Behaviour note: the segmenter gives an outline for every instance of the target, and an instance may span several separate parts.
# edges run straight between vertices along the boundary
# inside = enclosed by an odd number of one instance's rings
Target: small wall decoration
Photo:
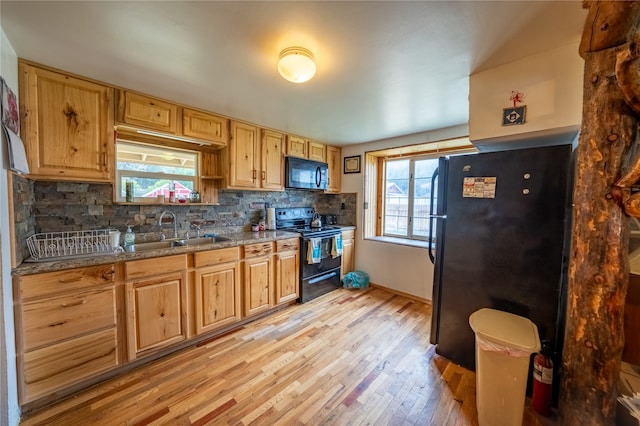
[[[360,173],[361,169],[360,161],[362,156],[358,155],[357,156],[353,156],[347,157],[344,158],[344,164],[343,168],[344,174],[353,173]]]
[[[525,123],[526,105],[517,106],[518,103],[522,103],[525,96],[524,94],[516,91],[512,91],[511,94],[510,100],[513,101],[513,108],[507,108],[503,109],[502,126],[518,125]]]

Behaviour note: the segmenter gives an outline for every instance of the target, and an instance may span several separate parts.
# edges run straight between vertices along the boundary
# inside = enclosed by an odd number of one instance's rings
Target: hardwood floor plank
[[[104,382],[24,418],[22,425],[138,425],[235,425],[412,425],[478,425],[475,401],[475,374],[437,355],[429,342],[431,309],[429,305],[375,288],[361,290],[337,290],[302,305],[293,305],[224,334],[137,368],[128,373]],[[553,426],[553,420],[541,420],[531,409],[526,408],[525,426]]]

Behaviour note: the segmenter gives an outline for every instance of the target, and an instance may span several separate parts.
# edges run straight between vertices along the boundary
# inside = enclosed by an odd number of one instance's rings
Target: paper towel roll
[[[276,229],[275,208],[266,208],[267,212],[266,229],[270,230],[274,230]]]

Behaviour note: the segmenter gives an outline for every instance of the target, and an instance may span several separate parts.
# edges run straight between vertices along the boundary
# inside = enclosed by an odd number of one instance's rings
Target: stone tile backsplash
[[[202,232],[233,232],[241,230],[248,231],[252,223],[257,223],[267,204],[273,207],[291,207],[312,206],[321,214],[338,214],[339,223],[345,225],[356,225],[356,194],[328,194],[299,190],[288,190],[281,192],[243,191],[219,191],[219,205],[185,205],[175,204],[153,205],[126,205],[112,204],[112,184],[34,181],[15,175],[13,183],[13,192],[17,255],[17,264],[29,257],[26,239],[35,233],[87,230],[111,228],[125,232],[128,225],[132,227],[138,241],[157,239],[160,233],[171,236],[174,228],[167,224],[162,228],[157,224],[160,214],[166,210],[173,212],[178,218],[178,234],[182,237],[192,224],[200,224]]]

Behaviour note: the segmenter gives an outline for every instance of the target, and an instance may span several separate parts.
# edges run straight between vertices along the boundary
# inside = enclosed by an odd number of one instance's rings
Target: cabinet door
[[[293,251],[278,253],[276,255],[276,298],[275,303],[278,304],[290,301],[295,300],[299,297],[299,251]]]
[[[326,162],[326,149],[325,145],[314,141],[308,141],[308,158],[315,161]]]
[[[183,303],[186,281],[184,272],[177,272],[147,280],[130,282],[126,284],[127,329],[129,359],[134,359],[161,348],[177,343],[186,339],[186,309]]]
[[[23,117],[22,136],[24,141],[30,173],[35,178],[94,181],[111,181],[113,172],[113,89],[102,85],[34,67],[23,63],[19,63],[20,89]]]
[[[177,134],[177,119],[178,109],[177,105],[147,96],[125,91],[119,91],[118,114],[118,120],[125,123],[158,131],[164,133],[173,134]]]
[[[244,312],[245,316],[256,314],[270,309],[272,305],[273,291],[273,264],[272,255],[249,259],[244,260],[244,275],[243,279],[244,285]]]
[[[353,230],[352,230],[342,232],[343,244],[343,253],[341,259],[341,274],[344,276],[346,273],[354,271],[354,243],[355,239]]]
[[[199,111],[183,108],[183,135],[199,139],[210,141],[219,145],[227,145],[228,141],[228,127],[229,123],[228,119]]]
[[[282,190],[284,186],[284,162],[283,149],[285,136],[281,133],[269,130],[263,129],[262,133],[261,156],[261,187],[267,189]]]
[[[341,150],[339,147],[327,146],[328,179],[328,184],[326,192],[339,193],[341,189]]]
[[[195,322],[196,334],[201,334],[232,323],[241,319],[239,267],[237,262],[202,268],[195,271],[194,289],[195,305]]]
[[[287,140],[287,148],[286,152],[288,156],[291,156],[303,158],[307,158],[307,140],[298,136],[288,135]]]
[[[257,178],[258,160],[259,153],[258,148],[258,127],[238,122],[232,121],[230,125],[231,134],[230,137],[229,162],[229,186],[233,188],[259,188],[259,181]]]

